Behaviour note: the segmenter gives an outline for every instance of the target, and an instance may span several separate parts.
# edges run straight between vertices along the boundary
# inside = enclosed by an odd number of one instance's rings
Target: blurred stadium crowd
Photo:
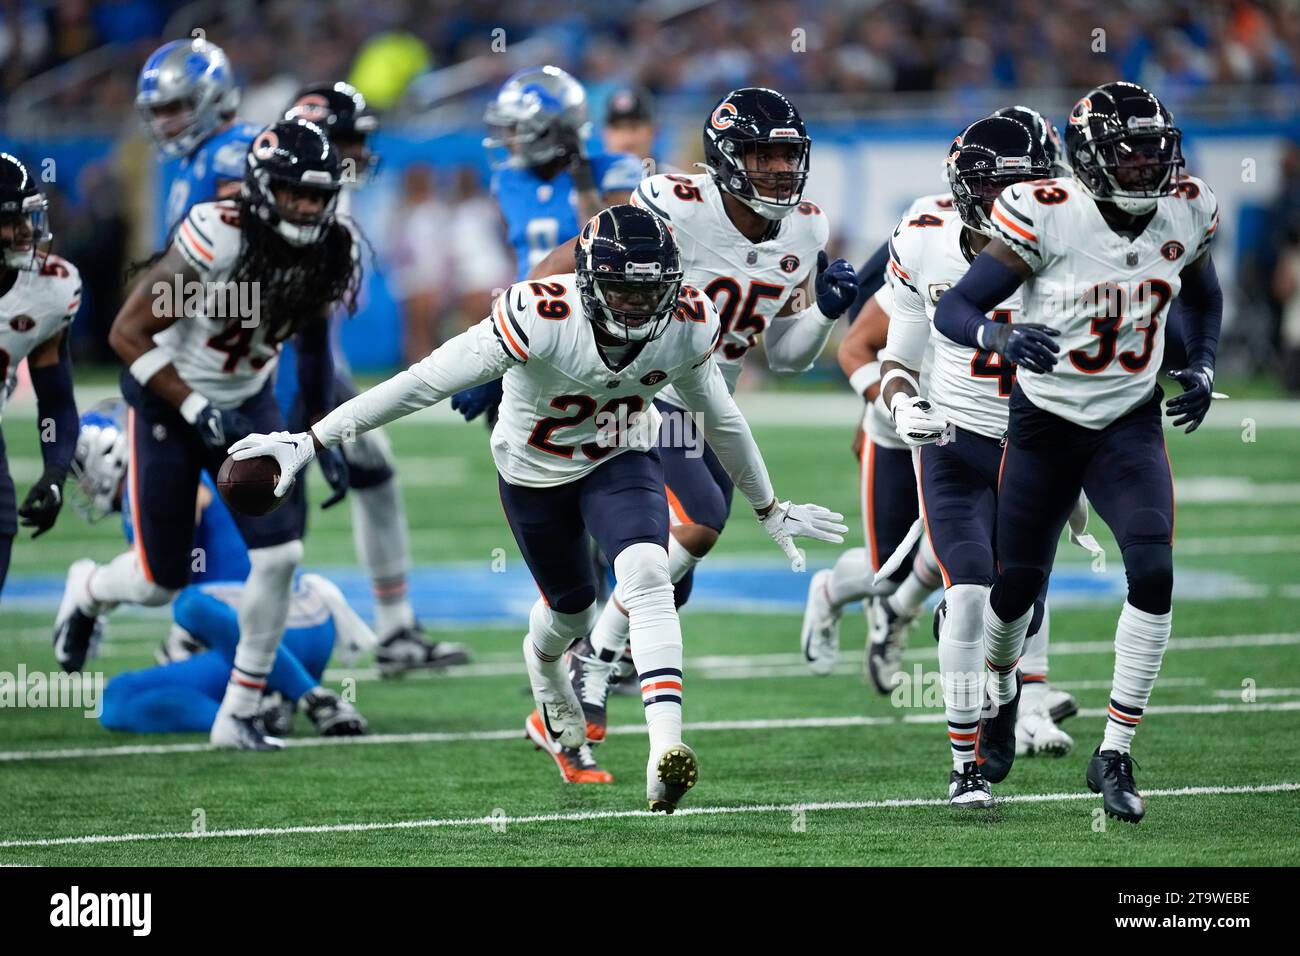
[[[94,130],[114,140],[114,159],[81,168],[77,185],[50,189],[62,251],[84,266],[88,297],[80,351],[93,357],[120,298],[122,269],[152,244],[143,197],[149,185],[130,181],[149,161],[133,105],[138,68],[159,42],[188,34],[198,24],[229,53],[243,88],[241,119],[270,122],[304,82],[347,77],[392,126],[428,129],[439,123],[472,125],[500,81],[522,65],[553,61],[586,83],[597,123],[612,92],[632,86],[650,90],[665,115],[695,117],[722,90],[747,85],[772,85],[796,98],[806,116],[907,117],[926,110],[968,117],[1028,91],[1057,91],[1060,103],[1095,83],[1123,77],[1157,89],[1177,115],[1267,115],[1290,119],[1300,84],[1300,5],[1286,0],[1053,0],[992,0],[977,5],[956,0],[555,0],[263,0],[113,0],[9,1],[0,3],[0,95],[8,138]],[[398,271],[394,293],[408,313],[405,355],[420,355],[509,271],[508,255],[493,236],[484,162],[403,170],[397,216],[376,244],[382,259]],[[1291,173],[1300,168],[1300,145],[1287,158],[1287,175],[1257,242],[1245,242],[1238,284],[1259,304],[1257,339],[1295,357],[1286,364],[1293,387],[1300,389],[1300,192]],[[455,286],[467,263],[429,251],[427,237],[451,221],[487,250],[467,289]]]

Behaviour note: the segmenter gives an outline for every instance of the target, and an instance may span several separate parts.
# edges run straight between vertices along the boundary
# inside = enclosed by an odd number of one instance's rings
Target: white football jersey
[[[729,388],[733,393],[747,353],[792,295],[815,271],[819,252],[825,247],[829,233],[828,220],[817,205],[807,200],[781,222],[775,238],[754,244],[741,235],[728,218],[718,189],[709,173],[687,176],[660,174],[643,180],[631,197],[632,204],[650,211],[669,224],[680,251],[685,283],[700,289],[716,305],[722,325],[722,346],[714,353]],[[682,401],[670,387],[661,398],[680,407]]]
[[[233,408],[258,393],[274,370],[281,343],[268,340],[271,323],[260,321],[260,300],[251,283],[231,284],[241,247],[238,205],[232,201],[195,204],[177,230],[172,246],[198,274],[200,287],[182,290],[183,303],[196,306],[191,314],[182,314],[171,326],[154,336],[154,343],[168,354],[182,380],[218,408]],[[176,302],[175,289],[163,293],[169,302]],[[154,293],[155,302],[164,296]]]
[[[881,402],[869,403],[863,421],[863,428],[874,443],[882,447],[905,451],[909,446],[898,435],[892,418]],[[904,220],[913,220],[928,214],[932,215],[952,212],[954,208],[953,200],[950,192],[920,196],[910,204],[903,215]],[[874,295],[876,302],[886,314],[892,316],[893,300],[890,284],[887,280]],[[929,370],[928,361],[923,371]]]
[[[1167,309],[1181,289],[1181,270],[1205,252],[1218,227],[1217,203],[1209,187],[1197,177],[1182,177],[1174,194],[1159,199],[1154,214],[1142,233],[1132,241],[1110,229],[1094,202],[1072,177],[1018,184],[1005,189],[994,204],[992,220],[1000,236],[1034,271],[1023,287],[1023,321],[1042,323],[1060,331],[1058,364],[1047,374],[1021,373],[1019,386],[1036,406],[1085,427],[1101,429],[1151,397],[1163,355]]]
[[[718,373],[710,360],[720,342],[720,322],[713,304],[696,289],[684,285],[677,311],[662,336],[646,344],[624,369],[612,369],[597,347],[593,327],[585,316],[573,273],[513,284],[496,302],[489,320],[498,344],[515,363],[505,371],[499,416],[491,437],[492,452],[499,472],[509,483],[542,488],[571,482],[595,468],[604,458],[632,449],[644,450],[656,445],[661,418],[652,401],[672,381]],[[631,417],[645,413],[639,424]]]
[[[15,386],[18,365],[36,348],[61,332],[71,324],[80,305],[81,282],[78,270],[68,261],[52,254],[41,258],[36,270],[17,270],[14,284],[0,299],[0,418],[9,395]]]
[[[972,259],[967,257],[962,238],[965,226],[957,212],[938,212],[901,219],[889,243],[890,259],[887,271],[893,299],[891,329],[895,323],[924,324],[928,336],[926,350],[928,362],[922,365],[922,395],[930,401],[938,415],[957,426],[991,438],[1001,439],[1007,427],[1008,401],[1015,378],[1015,367],[995,353],[969,348],[933,332],[933,320],[940,297],[966,274]],[[996,321],[1015,322],[1020,320],[1021,294],[1018,290],[989,315]]]

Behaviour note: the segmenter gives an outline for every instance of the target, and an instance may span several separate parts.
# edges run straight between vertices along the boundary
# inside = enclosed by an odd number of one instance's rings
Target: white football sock
[[[861,600],[873,594],[877,590],[872,587],[873,570],[868,559],[866,549],[858,547],[844,551],[835,562],[827,588],[827,594],[831,609],[837,613],[848,603]]]
[[[650,744],[650,758],[653,762],[670,745],[681,742],[682,714],[682,639],[666,554],[660,546],[642,542],[625,548],[614,561],[614,569],[623,592],[622,602],[628,612],[632,650],[640,680]]]
[[[990,672],[988,686],[989,695],[998,705],[1010,702],[1015,695],[1016,685],[1015,673],[1033,611],[1032,605],[1020,618],[1010,622],[1003,622],[993,610],[986,599],[983,614],[984,623],[986,664]]]
[[[234,665],[222,708],[237,716],[249,716],[257,710],[265,685],[265,677],[271,669],[277,649],[282,639],[290,605],[293,576],[302,558],[303,548],[301,541],[292,541],[283,544],[249,550],[250,570],[238,608],[239,640],[235,654]]]
[[[106,565],[97,565],[86,580],[86,594],[76,595],[77,605],[83,613],[94,616],[110,612],[121,603],[155,607],[167,604],[175,597],[177,591],[159,586],[147,580],[138,554],[134,549],[120,554]]]
[[[610,598],[602,609],[590,637],[593,649],[602,660],[613,661],[623,654],[627,647],[630,632],[626,606],[624,601],[621,577]],[[670,533],[668,547],[668,564],[671,581],[675,584],[703,559],[688,552]]]
[[[939,642],[938,655],[946,718],[954,768],[960,772],[965,764],[975,760],[974,749],[982,704],[983,656],[983,614],[989,588],[972,584],[959,584],[948,588],[945,594],[947,610]]]
[[[927,534],[922,537],[917,554],[914,559],[912,570],[888,599],[895,612],[905,617],[915,616],[919,613],[927,597],[941,586],[942,581]]]
[[[1115,659],[1112,688],[1107,722],[1101,749],[1127,753],[1159,673],[1163,656],[1171,635],[1172,625],[1172,611],[1157,615],[1141,611],[1126,602],[1119,617],[1115,640]]]
[[[400,629],[415,626],[415,616],[409,600],[407,579],[410,565],[409,537],[401,491],[395,478],[373,487],[350,490],[352,521],[355,549],[360,563],[371,581],[375,604],[376,633],[383,638]]]
[[[577,614],[568,614],[554,611],[539,597],[530,610],[527,640],[524,653],[533,655],[533,661],[529,669],[535,699],[551,697],[554,687],[568,687],[568,671],[563,655],[569,646],[586,634],[593,616],[594,604]],[[538,678],[549,682],[552,687],[538,686]]]
[[[1050,607],[1045,603],[1041,625],[1035,633],[1026,636],[1020,663],[1020,668],[1024,681],[1022,689],[1022,707],[1032,710],[1039,709],[1048,689],[1048,652],[1050,613]]]

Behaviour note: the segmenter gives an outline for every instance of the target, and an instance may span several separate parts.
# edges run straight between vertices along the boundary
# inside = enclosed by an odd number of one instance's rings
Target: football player
[[[375,603],[375,629],[380,636],[375,665],[387,677],[415,669],[440,668],[469,661],[464,645],[430,641],[421,634],[409,597],[408,580],[410,564],[409,531],[390,442],[380,429],[344,445],[342,451],[347,460],[353,535],[358,560],[370,579]],[[286,121],[306,120],[320,126],[339,153],[344,183],[337,202],[340,221],[351,227],[350,208],[358,188],[370,180],[379,161],[369,142],[379,123],[361,94],[346,82],[309,86],[301,90],[283,116]],[[286,343],[277,372],[276,397],[292,431],[305,427],[290,343]],[[336,371],[334,389],[335,401],[346,400],[357,393],[335,332],[331,337]]]
[[[197,203],[237,197],[242,186],[246,152],[260,127],[234,120],[240,97],[232,67],[223,49],[203,39],[183,39],[164,44],[149,57],[138,78],[135,105],[164,160],[161,212],[156,246],[163,247],[190,208]]]
[[[1131,743],[1157,677],[1171,631],[1173,487],[1161,424],[1162,390],[1156,380],[1163,353],[1166,310],[1176,297],[1182,300],[1188,367],[1169,373],[1185,390],[1166,406],[1175,426],[1195,431],[1210,408],[1223,297],[1208,249],[1219,224],[1216,200],[1204,181],[1182,174],[1181,133],[1159,98],[1136,84],[1116,82],[1098,86],[1078,101],[1069,117],[1065,141],[1073,176],[1007,187],[994,202],[990,219],[995,235],[964,275],[940,300],[934,325],[947,339],[1020,366],[1009,404],[1008,438],[1001,474],[996,527],[998,573],[983,612],[991,707],[981,718],[975,747],[985,777],[994,783],[1008,775],[1015,755],[1014,723],[1021,695],[1016,666],[1037,597],[1050,573],[1057,537],[1082,489],[1116,536],[1126,568],[1127,596],[1115,633],[1116,658],[1104,739],[1088,765],[1087,782],[1112,817],[1139,822],[1146,810],[1132,775]],[[989,320],[988,313],[1021,289],[1024,324]]]
[[[80,306],[81,284],[76,266],[47,252],[51,236],[47,221],[47,200],[23,164],[9,153],[0,153],[0,320],[0,419],[7,399],[16,384],[18,365],[26,358],[36,399],[44,471],[17,509],[14,484],[9,473],[3,435],[0,431],[0,593],[4,586],[19,519],[37,537],[53,527],[63,502],[63,486],[75,453],[77,419],[67,332]]]
[[[917,469],[924,523],[944,580],[945,594],[939,636],[939,663],[953,764],[948,795],[953,806],[991,808],[992,790],[975,760],[974,743],[981,702],[983,606],[995,572],[993,530],[1007,401],[1016,377],[1013,365],[988,352],[962,347],[938,336],[931,343],[930,322],[938,300],[962,275],[990,238],[989,212],[998,193],[1010,184],[1045,178],[1051,170],[1044,152],[1028,128],[1014,119],[995,116],[974,123],[955,139],[948,156],[948,171],[956,211],[900,221],[890,242],[889,279],[893,301],[880,389],[902,439],[919,450]],[[1036,750],[1064,755],[1073,743],[1052,721],[1044,707],[1027,707],[1021,712]],[[1020,297],[1018,292],[999,304],[993,314],[998,322],[1012,323],[1019,319]],[[1030,632],[1038,634],[1044,602],[1039,596]]]
[[[845,604],[864,599],[869,632],[862,669],[880,694],[889,694],[893,689],[908,635],[926,597],[942,584],[929,540],[925,536],[886,579],[875,585],[872,578],[905,537],[918,514],[912,456],[895,429],[887,409],[878,404],[880,365],[877,353],[885,344],[892,300],[884,278],[890,257],[888,240],[858,270],[859,294],[847,314],[851,327],[838,349],[841,366],[851,385],[867,404],[860,428],[855,430],[854,450],[861,463],[860,481],[866,548],[852,548],[841,555],[832,569],[819,572],[811,578],[800,644],[812,673],[831,674],[838,656],[840,618]],[[1042,148],[1055,176],[1067,173],[1057,128],[1035,110],[1019,105],[1000,109],[991,115],[1010,117],[1026,125]],[[1054,720],[1059,721],[1077,712],[1077,704],[1068,693],[1047,687],[1046,629],[1031,656],[1025,655],[1026,680],[1043,683]],[[917,198],[904,213],[904,220],[926,222],[953,212],[953,197],[950,191]],[[864,323],[855,323],[861,312]]]
[[[497,299],[492,315],[407,370],[340,406],[306,433],[252,436],[231,446],[235,459],[273,455],[281,468],[276,494],[288,494],[295,475],[322,449],[446,398],[462,388],[503,376],[504,398],[490,443],[499,474],[499,489],[508,522],[542,596],[533,607],[523,649],[537,710],[525,727],[549,750],[579,751],[587,744],[586,721],[562,655],[589,631],[595,612],[596,590],[586,536],[593,536],[615,567],[630,625],[650,740],[646,793],[651,810],[671,812],[698,777],[697,757],[682,741],[682,640],[670,576],[668,510],[660,457],[654,446],[660,416],[653,399],[670,385],[687,408],[699,414],[704,435],[767,531],[793,561],[802,560],[794,536],[842,541],[840,516],[814,505],[793,505],[774,496],[765,465],[714,357],[725,340],[716,309],[704,293],[683,285],[680,255],[667,223],[642,209],[622,204],[603,211],[583,226],[573,272],[515,284]]]
[[[280,430],[284,424],[270,384],[281,342],[297,335],[299,385],[310,417],[333,407],[333,371],[327,319],[338,303],[353,307],[361,274],[350,231],[333,218],[341,181],[338,155],[318,126],[281,121],[260,133],[249,150],[240,200],[198,204],[189,211],[172,244],[130,293],[111,329],[110,342],[127,367],[120,382],[127,402],[131,459],[129,493],[135,546],[104,566],[73,565],[56,626],[56,646],[64,646],[69,669],[79,669],[97,618],[123,602],[156,606],[168,603],[191,578],[195,502],[201,469],[216,475],[231,441],[258,430]],[[254,719],[285,624],[293,575],[301,559],[306,506],[301,491],[288,504],[260,518],[231,513],[248,549],[250,569],[238,616],[241,639],[222,708],[210,732],[214,744],[245,749],[275,748]],[[322,457],[322,470],[338,501],[347,490],[346,464],[336,451]]]
[[[780,92],[744,87],[723,96],[705,119],[703,137],[707,172],[691,176],[657,175],[644,180],[633,195],[632,204],[650,211],[671,228],[680,249],[685,280],[711,300],[721,317],[722,335],[714,357],[729,391],[734,389],[747,355],[763,334],[768,365],[776,372],[797,373],[808,369],[823,347],[837,319],[853,300],[857,284],[852,268],[844,259],[829,263],[824,249],[830,230],[820,207],[803,198],[812,144],[797,109]],[[675,388],[666,388],[655,404],[668,416],[659,444],[671,514],[669,565],[678,607],[689,599],[695,565],[713,548],[728,518],[734,484],[711,446],[692,446],[685,422],[684,401]],[[629,618],[622,588],[617,588],[604,606],[589,639],[579,643],[572,653],[574,684],[580,688],[592,740],[604,739],[608,686],[629,637]],[[557,268],[569,249],[562,245],[539,269]]]
[[[490,188],[500,207],[509,243],[515,254],[517,278],[523,280],[557,245],[578,235],[579,227],[604,207],[627,202],[643,175],[641,160],[634,155],[611,153],[588,154],[585,143],[590,127],[585,89],[570,74],[552,65],[522,70],[508,79],[484,112],[489,134],[483,146],[506,157],[495,165]],[[453,397],[451,405],[469,421],[486,412],[491,427],[501,398],[501,382],[495,381]]]
[[[203,473],[195,505],[194,551],[203,561],[194,562],[190,585],[178,595],[173,611],[174,623],[155,655],[160,664],[180,663],[207,649],[218,650],[195,669],[151,671],[128,682],[133,689],[150,691],[144,698],[156,704],[171,701],[165,712],[137,710],[139,717],[114,723],[112,729],[161,730],[208,730],[233,660],[238,635],[236,610],[250,567],[248,552],[234,520],[208,473]],[[332,613],[327,645],[320,629],[326,623],[308,586],[296,586],[291,604],[285,639],[276,652],[261,710],[268,732],[281,737],[295,710],[301,708],[322,735],[353,735],[365,732],[365,721],[348,702],[320,684],[321,673],[333,646],[335,633],[358,649],[374,646],[374,635],[343,612]],[[127,406],[121,399],[109,399],[82,415],[68,498],[74,510],[90,524],[118,514],[128,544],[134,544],[134,522],[127,488],[130,451],[127,430]],[[198,695],[182,692],[172,699],[161,688],[208,688]],[[218,658],[226,659],[220,682],[213,683],[212,674]],[[158,718],[150,727],[140,727],[140,720],[150,721],[149,712]],[[214,701],[209,714],[206,700]]]

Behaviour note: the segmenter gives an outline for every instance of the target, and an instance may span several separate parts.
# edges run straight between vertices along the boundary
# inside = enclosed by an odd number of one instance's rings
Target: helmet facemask
[[[950,183],[955,205],[964,224],[974,231],[992,238],[997,235],[990,218],[990,213],[994,202],[1004,189],[1017,183],[1044,178],[1049,174],[1046,168],[1032,165],[1031,157],[1004,157],[998,156],[1000,169],[961,171],[954,162],[949,168]]]
[[[307,246],[319,241],[334,222],[339,186],[326,172],[304,171],[302,181],[293,181],[274,177],[264,168],[255,171],[254,178],[262,194],[259,212],[264,220],[289,244],[296,247]],[[305,214],[292,209],[295,194],[320,200],[320,211]],[[318,186],[310,181],[315,177],[322,180]]]
[[[0,213],[0,246],[3,250],[4,265],[10,269],[32,271],[37,268],[39,254],[52,237],[48,227],[48,201],[40,193],[24,197],[21,210]]]
[[[624,274],[618,277],[594,272],[584,272],[579,274],[579,287],[586,313],[595,326],[618,344],[627,344],[652,341],[662,335],[675,309],[682,282],[681,270],[665,273],[659,262],[640,263],[628,262]]]
[[[765,142],[738,142],[732,139],[720,139],[718,149],[732,168],[713,171],[723,189],[731,194],[755,212],[769,220],[782,220],[799,206],[808,176],[811,143],[806,137],[792,136],[788,138],[774,138]]]
[[[1090,151],[1090,162],[1081,164],[1076,160],[1076,177],[1093,198],[1112,202],[1123,211],[1132,215],[1141,215],[1154,209],[1159,198],[1173,194],[1177,187],[1177,176],[1184,163],[1181,151],[1181,133],[1178,129],[1155,123],[1145,132],[1131,120],[1130,130],[1087,143],[1082,149]]]

